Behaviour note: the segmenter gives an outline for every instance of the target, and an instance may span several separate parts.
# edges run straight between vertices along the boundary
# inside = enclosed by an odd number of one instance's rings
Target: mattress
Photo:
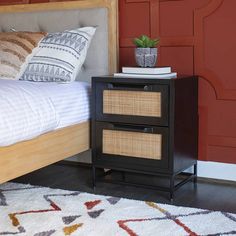
[[[68,84],[53,83],[4,80],[0,79],[0,146],[8,146],[16,143],[34,138],[44,133],[68,126],[81,123],[90,119],[90,87],[89,83],[76,81]]]

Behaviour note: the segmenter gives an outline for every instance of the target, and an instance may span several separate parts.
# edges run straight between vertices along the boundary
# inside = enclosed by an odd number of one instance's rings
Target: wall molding
[[[230,181],[235,181],[236,183],[236,164],[230,164],[217,162],[203,161],[198,161],[198,177],[216,179]],[[87,163],[89,166],[91,163],[91,151],[87,151],[83,153],[66,159],[66,161],[70,161],[77,163]],[[193,168],[189,168],[191,169],[186,170],[186,172],[191,172]]]
[[[223,147],[236,148],[236,137],[225,136],[215,135],[209,135],[208,138],[209,142],[208,140],[208,145],[215,146]]]
[[[236,164],[232,164],[216,162],[200,161],[198,161],[198,177],[210,178],[215,179],[225,180],[232,181],[236,181]]]
[[[236,164],[232,164],[216,162],[204,161],[198,161],[198,177],[215,179],[231,181],[235,181],[236,183]],[[72,157],[65,160],[75,162],[91,164],[91,151],[87,151],[83,153]],[[186,170],[186,172],[191,172],[193,168],[189,168],[191,169]]]
[[[163,36],[165,37],[161,37],[161,39],[160,46],[165,47],[177,47],[190,46],[194,46],[194,37],[192,36],[168,36],[170,37]],[[120,46],[123,47],[135,47],[132,42],[133,38],[121,38],[120,41]],[[151,37],[155,38],[160,36],[155,32],[151,31]]]
[[[226,89],[219,77],[212,71],[208,68],[206,67],[204,57],[204,20],[208,17],[214,14],[222,5],[224,1],[225,0],[213,0],[209,2],[209,4],[199,9],[194,10],[194,26],[195,48],[195,52],[194,56],[195,62],[195,67],[194,69],[196,74],[197,74],[209,82],[215,91],[217,100],[236,100],[236,90],[234,89]]]

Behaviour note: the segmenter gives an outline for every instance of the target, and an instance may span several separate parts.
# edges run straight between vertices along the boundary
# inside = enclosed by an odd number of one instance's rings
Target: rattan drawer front
[[[114,130],[108,130],[104,129],[102,135],[102,151],[104,154],[108,154],[126,156],[142,158],[158,160],[162,160],[162,135],[160,134],[145,133],[139,132],[134,132]]]
[[[156,92],[134,91],[111,90],[110,90],[103,90],[103,114],[130,115],[137,116],[156,117],[161,117],[161,92]]]

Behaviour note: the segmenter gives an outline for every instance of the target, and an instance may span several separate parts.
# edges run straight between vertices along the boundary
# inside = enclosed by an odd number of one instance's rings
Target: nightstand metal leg
[[[195,164],[194,167],[194,184],[197,184],[197,164]]]
[[[96,167],[94,166],[92,166],[92,186],[95,191],[96,188]]]
[[[170,181],[170,200],[172,204],[174,199],[174,195],[175,185],[174,187],[175,181],[175,176],[171,176]]]

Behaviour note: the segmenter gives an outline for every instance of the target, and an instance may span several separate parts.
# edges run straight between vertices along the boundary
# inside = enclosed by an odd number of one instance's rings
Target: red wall
[[[236,76],[234,70],[236,67],[236,16],[235,12],[236,6],[236,0],[119,0],[120,12],[120,66],[126,65],[134,65],[132,38],[144,34],[154,37],[161,37],[161,44],[159,48],[159,55],[158,66],[171,65],[175,72],[187,74],[195,74],[200,76],[199,87],[199,108],[200,122],[199,145],[199,159],[204,160],[231,163],[236,163]]]
[[[161,44],[159,48],[159,55],[158,66],[171,65],[175,72],[187,74],[196,74],[200,76],[199,87],[199,108],[200,122],[199,145],[199,160],[216,161],[230,163],[236,163],[236,76],[234,70],[236,67],[236,29],[235,25],[236,21],[236,0],[119,0],[120,44],[120,66],[134,65],[132,38],[142,34],[146,34],[152,37],[161,37]],[[50,0],[1,0],[1,2],[45,2]]]

